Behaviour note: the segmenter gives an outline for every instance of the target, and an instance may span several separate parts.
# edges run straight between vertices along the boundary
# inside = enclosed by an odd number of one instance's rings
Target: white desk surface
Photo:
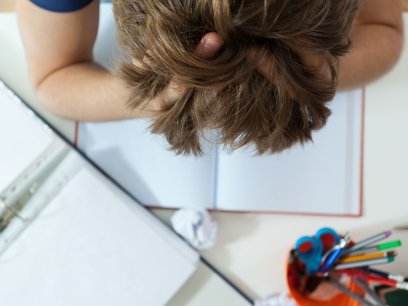
[[[351,231],[353,238],[357,240],[384,230],[408,223],[408,52],[405,48],[401,60],[395,69],[384,78],[368,86],[366,92],[364,175],[365,203],[364,216],[360,218],[321,217],[239,213],[213,213],[214,218],[219,222],[219,233],[216,245],[213,249],[203,252],[203,255],[248,294],[254,298],[262,297],[272,293],[286,291],[285,276],[285,264],[287,252],[299,236],[313,233],[322,226],[330,226],[344,232]],[[36,105],[36,101],[29,83],[22,48],[19,39],[14,13],[0,13],[0,78],[5,81],[26,100]],[[172,304],[177,305],[225,305],[246,305],[229,291],[216,289],[220,282],[217,277],[208,273],[205,267],[200,267],[205,276],[192,279],[185,294],[176,297]],[[388,266],[387,269],[408,275],[408,231],[396,233],[394,237],[402,239],[405,244],[399,251],[399,256],[396,262]],[[46,113],[46,117],[72,140],[74,129],[72,123]],[[167,211],[157,211],[158,215],[166,220],[171,213]],[[408,14],[404,14],[406,35],[408,38]],[[216,291],[218,296],[213,302],[208,300]]]

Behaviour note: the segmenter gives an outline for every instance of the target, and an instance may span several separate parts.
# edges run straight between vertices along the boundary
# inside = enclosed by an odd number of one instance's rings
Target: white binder
[[[165,226],[66,143],[19,100],[5,85],[0,82],[0,136],[3,140],[0,153],[0,300],[2,305],[13,306],[36,305],[40,306],[103,305],[164,305],[193,273],[199,258],[198,254]]]

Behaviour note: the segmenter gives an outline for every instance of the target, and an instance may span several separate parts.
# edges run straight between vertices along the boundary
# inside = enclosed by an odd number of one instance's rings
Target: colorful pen
[[[408,282],[401,282],[383,277],[374,275],[370,273],[363,269],[346,269],[342,270],[336,271],[336,273],[345,274],[353,277],[354,278],[368,279],[368,280],[379,283],[396,288],[408,290]]]
[[[345,257],[340,259],[339,262],[340,263],[349,263],[359,261],[374,259],[390,257],[391,256],[395,257],[398,254],[394,251],[390,251],[386,252],[382,252],[367,254],[358,255]]]
[[[354,262],[350,263],[339,264],[334,267],[335,270],[350,269],[355,268],[359,268],[373,265],[377,265],[382,264],[389,263],[394,261],[395,257],[390,256],[385,258],[375,259],[359,261]]]
[[[345,252],[348,254],[349,252],[357,250],[362,248],[366,246],[374,243],[387,238],[391,236],[392,235],[392,231],[386,231],[384,232],[368,238],[359,242],[348,248]]]
[[[321,261],[323,262],[318,272],[323,273],[325,273],[329,271],[336,263],[343,253],[348,244],[350,240],[350,235],[347,233],[344,238],[341,238],[339,242],[334,246],[332,250],[329,251],[327,256]]]
[[[374,246],[365,248],[363,248],[353,251],[347,252],[347,255],[351,256],[354,255],[358,255],[373,252],[379,251],[383,251],[388,249],[395,248],[401,246],[401,242],[400,240],[396,240],[394,241],[388,242]]]

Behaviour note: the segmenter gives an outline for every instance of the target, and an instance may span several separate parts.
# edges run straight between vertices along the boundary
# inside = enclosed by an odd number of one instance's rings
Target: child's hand
[[[324,76],[324,78],[331,79],[331,73],[330,68],[327,62],[323,53],[303,52],[298,52],[298,56],[299,56],[302,62],[307,68],[312,70]],[[272,66],[276,65],[274,58],[272,53],[269,54],[257,60],[256,53],[256,49],[254,48],[249,51],[249,58],[256,62],[256,67],[259,72],[272,83],[274,82],[275,73],[280,73]],[[292,99],[296,99],[296,91],[292,84],[288,84],[288,96],[292,98]]]
[[[172,81],[162,92],[144,106],[143,111],[148,112],[147,117],[155,117],[161,112],[169,108],[185,94],[188,88],[182,84]],[[224,45],[223,39],[216,32],[211,32],[204,35],[198,46],[195,49],[194,53],[200,57],[205,58],[213,57]],[[304,52],[298,54],[306,66],[325,75],[329,78],[330,76],[330,70],[323,54],[309,53]],[[273,55],[267,56],[258,60],[256,58],[256,49],[249,52],[248,57],[254,60],[257,60],[256,66],[258,71],[261,73],[273,83],[273,77],[270,71],[274,71],[273,66],[275,64]],[[288,92],[290,97],[295,98],[295,91],[293,87],[289,85]],[[147,64],[149,64],[147,56],[142,60]],[[135,61],[133,61],[135,65],[139,64]]]
[[[184,95],[187,89],[187,87],[182,84],[172,81],[166,89],[161,92],[155,99],[149,103],[149,108],[156,113],[167,109]],[[209,58],[215,55],[224,45],[223,39],[215,31],[205,34],[194,52],[197,55],[203,58]],[[305,65],[330,79],[331,74],[330,69],[323,54],[319,54],[308,52],[299,52],[299,55]],[[273,77],[270,71],[274,71],[273,66],[275,64],[274,59],[272,54],[258,60],[256,58],[256,50],[251,50],[248,55],[249,59],[257,60],[256,66],[258,71],[273,83]],[[295,91],[293,87],[289,85],[288,92],[290,97],[295,98]],[[147,58],[143,59],[146,63]]]
[[[165,110],[169,108],[185,94],[188,88],[182,84],[172,81],[165,89],[152,100],[148,104],[144,109],[144,111],[149,111],[152,115],[149,117],[154,117],[160,112]],[[223,46],[223,40],[217,33],[211,32],[204,35],[202,39],[196,48],[194,54],[200,57],[205,58],[210,58],[214,56]],[[148,58],[143,59],[148,65]],[[137,65],[136,61],[133,63]]]

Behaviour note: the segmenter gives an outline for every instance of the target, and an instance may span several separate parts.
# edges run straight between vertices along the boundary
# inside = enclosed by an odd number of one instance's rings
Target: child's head
[[[133,66],[131,59],[121,66],[122,75],[133,92],[130,103],[133,107],[139,106],[146,100],[155,96],[173,80],[190,87],[183,98],[157,116],[152,126],[153,132],[164,134],[174,150],[180,153],[200,153],[200,134],[207,128],[219,130],[220,142],[233,149],[253,143],[260,153],[281,151],[295,144],[310,140],[312,131],[323,127],[330,112],[325,104],[333,98],[337,82],[338,58],[347,52],[350,46],[348,35],[358,7],[359,0],[115,0],[114,5],[120,41],[131,57],[142,64]],[[204,34],[209,32],[217,32],[222,38],[225,46],[212,59],[202,59],[192,53]],[[301,61],[309,54],[319,54],[326,62],[331,75],[324,75]],[[266,53],[273,63],[266,77],[258,71],[256,66]]]

